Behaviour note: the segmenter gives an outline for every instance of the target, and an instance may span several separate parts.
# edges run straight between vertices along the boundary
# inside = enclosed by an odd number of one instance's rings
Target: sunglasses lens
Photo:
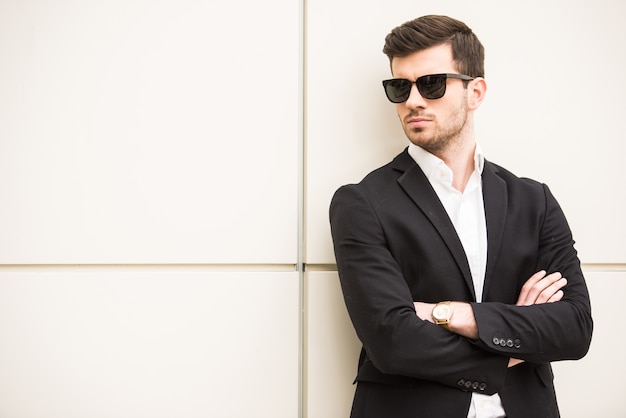
[[[411,90],[412,84],[409,80],[399,79],[393,79],[391,80],[387,80],[383,83],[386,95],[389,100],[394,103],[400,103],[405,102],[409,98]]]
[[[436,74],[423,76],[417,79],[416,83],[419,92],[422,97],[429,100],[438,99],[444,96],[446,91],[446,74]],[[394,103],[402,103],[408,100],[410,95],[413,83],[406,79],[391,79],[383,82],[386,95],[389,100]]]
[[[436,75],[429,75],[418,78],[416,83],[419,91],[423,98],[428,99],[438,99],[444,96],[446,89],[446,78],[447,78],[445,74],[438,74]]]

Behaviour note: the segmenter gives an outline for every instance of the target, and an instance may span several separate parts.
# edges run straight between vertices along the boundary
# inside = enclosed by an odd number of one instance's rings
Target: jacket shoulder
[[[360,182],[341,186],[337,191],[338,192],[345,188],[352,189],[357,189],[361,193],[370,197],[377,195],[387,190],[392,186],[398,183],[396,182],[402,174],[413,166],[418,167],[408,153],[407,148],[386,164],[375,169],[367,174]]]
[[[499,177],[509,186],[519,187],[539,190],[543,190],[545,186],[543,183],[531,178],[518,176],[509,170],[499,165],[487,160],[485,160],[484,172],[491,173]]]

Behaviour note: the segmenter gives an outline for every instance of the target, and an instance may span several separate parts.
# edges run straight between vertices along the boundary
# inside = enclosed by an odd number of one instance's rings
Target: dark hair
[[[459,72],[474,77],[484,77],[484,47],[470,28],[463,22],[446,16],[428,15],[407,22],[395,28],[386,36],[383,51],[388,57],[391,63],[394,57],[404,57],[416,52],[432,47],[445,44],[451,45],[453,60]]]

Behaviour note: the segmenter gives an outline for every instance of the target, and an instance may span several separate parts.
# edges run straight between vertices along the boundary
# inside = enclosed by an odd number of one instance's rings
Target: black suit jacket
[[[334,195],[329,212],[337,265],[346,306],[363,348],[358,367],[357,385],[352,417],[466,417],[472,392],[500,395],[508,417],[559,417],[549,362],[580,358],[588,352],[592,331],[590,300],[570,230],[564,215],[546,185],[519,177],[486,160],[482,177],[488,241],[488,250],[483,302],[477,304],[469,267],[461,242],[445,210],[425,175],[405,150],[390,163],[372,172],[360,184],[343,186]],[[416,317],[413,301],[436,303],[445,300],[472,302],[479,331],[479,341],[471,341]],[[561,302],[525,307],[515,306],[521,287],[530,276],[541,269],[560,272],[569,280]],[[510,357],[526,360],[522,365],[507,369]]]

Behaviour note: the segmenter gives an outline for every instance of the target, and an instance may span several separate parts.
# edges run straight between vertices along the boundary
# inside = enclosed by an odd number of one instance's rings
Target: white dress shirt
[[[469,265],[473,281],[477,303],[482,301],[483,289],[487,255],[487,233],[483,199],[481,177],[484,165],[484,157],[477,143],[474,156],[474,169],[463,193],[452,187],[453,172],[442,160],[414,144],[410,144],[408,152],[420,167],[428,179],[446,210],[453,224],[463,246]],[[468,418],[502,418],[506,416],[499,394],[489,395],[473,393]]]

